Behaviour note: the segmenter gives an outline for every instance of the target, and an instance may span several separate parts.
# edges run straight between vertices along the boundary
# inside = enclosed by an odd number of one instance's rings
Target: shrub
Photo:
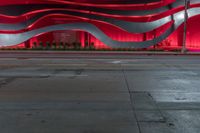
[[[65,42],[63,45],[64,50],[66,50],[68,47],[68,43]]]
[[[89,50],[95,50],[94,42],[92,42],[89,47]]]
[[[43,47],[43,42],[39,42],[39,45],[42,50]]]
[[[47,41],[46,44],[46,49],[50,49],[51,47],[51,45],[49,41]]]
[[[59,48],[60,50],[64,48],[64,43],[62,42],[59,43]]]
[[[37,48],[37,42],[33,42],[33,47],[31,48]]]
[[[56,49],[57,47],[57,46],[56,42],[53,42],[52,45],[52,49]]]

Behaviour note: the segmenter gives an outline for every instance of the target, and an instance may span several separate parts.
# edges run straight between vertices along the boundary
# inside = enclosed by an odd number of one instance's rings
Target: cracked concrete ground
[[[107,56],[93,56],[89,55],[80,58],[81,55],[74,55],[64,58],[53,58],[34,57],[23,58],[18,58],[17,55],[7,58],[5,54],[0,60],[0,133],[199,133],[200,127],[200,56],[120,56],[109,57]]]

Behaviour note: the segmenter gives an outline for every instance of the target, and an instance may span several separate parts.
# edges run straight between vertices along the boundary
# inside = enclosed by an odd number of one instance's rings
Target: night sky
[[[95,3],[121,3],[125,4],[128,3],[126,4],[133,3],[135,4],[136,2],[137,4],[142,3],[148,3],[162,1],[160,0],[67,0],[69,1],[80,2]]]

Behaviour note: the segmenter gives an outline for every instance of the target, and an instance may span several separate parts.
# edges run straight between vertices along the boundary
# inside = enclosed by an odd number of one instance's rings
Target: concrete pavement
[[[200,56],[134,56],[128,55],[120,56],[92,56],[90,55],[80,58],[81,55],[72,55],[66,58],[32,58],[31,55],[27,58],[19,58],[16,54],[14,58],[4,55],[0,60],[0,132],[5,133],[100,133],[199,133],[200,127],[200,70]]]

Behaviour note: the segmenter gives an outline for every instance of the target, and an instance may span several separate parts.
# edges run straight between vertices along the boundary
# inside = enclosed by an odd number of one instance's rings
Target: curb
[[[196,52],[188,52],[184,54],[179,52],[156,52],[140,51],[142,52],[138,51],[0,51],[0,54],[40,54],[44,55],[49,54],[59,55],[60,54],[64,54],[69,55],[67,54],[74,55],[177,55],[182,56],[193,55],[197,56],[200,55],[200,53],[198,52],[194,53]]]

